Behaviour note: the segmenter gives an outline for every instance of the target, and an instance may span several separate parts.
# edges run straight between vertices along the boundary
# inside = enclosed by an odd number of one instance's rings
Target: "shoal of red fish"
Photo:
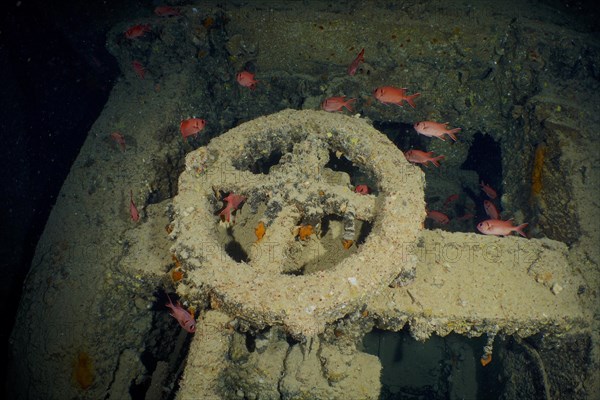
[[[483,207],[489,219],[479,223],[476,228],[483,234],[506,236],[514,232],[526,237],[523,229],[529,224],[513,225],[511,220],[502,220],[499,211],[493,201],[497,196],[496,191],[490,186],[481,181],[481,189],[491,200],[484,200]],[[415,101],[421,93],[408,94],[406,87],[382,86],[373,90],[372,94],[376,100],[385,105],[393,104],[399,106],[406,104],[416,109]],[[417,133],[431,138],[435,137],[443,141],[448,137],[453,141],[457,141],[457,135],[462,128],[449,128],[449,122],[421,121],[413,125]],[[438,168],[445,156],[410,148],[404,155],[409,162],[425,166],[431,164]],[[328,112],[341,112],[345,109],[353,113],[353,105],[357,99],[344,96],[333,96],[322,101],[321,109]],[[187,332],[195,332],[195,318],[178,304],[174,305],[169,297],[168,307],[172,315]],[[233,220],[233,214],[246,200],[246,196],[230,193],[223,200],[225,204],[218,216],[228,223]],[[180,131],[183,139],[197,135],[206,127],[207,121],[201,118],[192,117],[180,121]],[[136,24],[126,29],[124,35],[127,40],[140,40],[152,31],[151,24]],[[243,70],[236,74],[236,81],[242,87],[254,91],[260,81],[255,78],[255,74],[249,71]],[[169,6],[157,6],[153,12],[160,17],[178,17],[182,15],[180,8]],[[354,76],[359,70],[360,64],[365,62],[365,51],[363,47],[347,68],[347,75]],[[427,217],[439,224],[449,224],[450,218],[443,211],[427,210]],[[147,70],[139,60],[133,60],[131,65],[135,73],[140,79],[144,79]],[[135,204],[132,191],[130,191],[130,217],[135,222],[140,221],[140,214]],[[124,152],[126,148],[125,139],[121,133],[114,132],[109,136]],[[365,195],[372,192],[367,185],[358,185],[354,188],[356,193]],[[444,203],[443,209],[459,198],[458,193],[448,197]],[[473,214],[467,213],[456,219],[465,220],[473,218]]]

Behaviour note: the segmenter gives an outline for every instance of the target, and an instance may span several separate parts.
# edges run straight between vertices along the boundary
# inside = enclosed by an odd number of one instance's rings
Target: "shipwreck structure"
[[[144,17],[117,25],[108,35],[107,45],[124,72],[98,121],[94,124],[65,182],[38,246],[11,339],[13,397],[39,399],[282,399],[375,399],[407,390],[433,398],[475,398],[483,389],[477,383],[486,373],[504,398],[549,397],[593,398],[600,390],[592,372],[598,369],[597,289],[600,267],[597,191],[600,185],[596,144],[600,125],[597,92],[599,46],[594,35],[568,28],[552,9],[515,1],[514,8],[489,3],[485,10],[437,3],[355,5],[351,12],[341,4],[271,6],[215,5],[207,2],[181,8],[174,18]],[[474,215],[485,215],[473,208],[482,201],[480,183],[492,179],[504,217],[530,223],[529,238],[488,236],[475,233]],[[373,88],[389,85],[421,92],[415,108],[380,105],[372,96]],[[463,128],[455,144],[416,135],[411,125],[429,119]],[[197,317],[197,332],[188,335],[166,312],[166,291]],[[417,147],[446,156],[440,169],[410,165],[402,151]],[[444,207],[444,198],[454,192],[462,195],[447,226],[432,225],[426,218],[427,210]],[[317,110],[325,98],[342,95],[356,99],[354,115]],[[178,129],[182,120],[193,116],[207,119],[205,130],[184,140]],[[235,75],[241,70],[255,71],[258,82],[254,91],[236,84]],[[151,24],[148,34],[131,41],[122,33],[134,24]],[[444,33],[431,29],[431,22],[440,15],[456,17]],[[365,61],[351,77],[346,67],[364,45]],[[130,68],[134,59],[147,68],[144,80]],[[120,131],[126,146],[116,146],[109,134]],[[131,202],[139,208],[140,221],[130,219]],[[496,152],[482,155],[481,143],[491,143]],[[420,387],[396,382],[405,375]]]

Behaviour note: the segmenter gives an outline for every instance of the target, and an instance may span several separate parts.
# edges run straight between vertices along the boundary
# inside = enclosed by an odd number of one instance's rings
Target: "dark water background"
[[[6,360],[7,342],[14,320],[23,282],[29,268],[37,242],[61,187],[93,123],[101,112],[119,71],[113,57],[105,49],[105,33],[122,13],[125,5],[117,1],[97,2],[48,2],[23,0],[3,3],[0,13],[0,81],[2,85],[0,99],[0,188],[0,250],[2,277],[0,281],[0,308],[3,321],[0,330],[1,350],[0,359]],[[0,376],[5,377],[6,364],[1,362]]]

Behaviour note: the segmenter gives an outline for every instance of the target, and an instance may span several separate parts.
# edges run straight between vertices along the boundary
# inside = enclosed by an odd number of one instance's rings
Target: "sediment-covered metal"
[[[180,176],[179,193],[174,200],[175,220],[172,236],[175,240],[173,250],[188,270],[188,285],[208,287],[226,310],[259,326],[282,324],[296,337],[311,336],[323,331],[326,324],[353,311],[407,270],[414,269],[415,259],[404,255],[405,244],[415,242],[425,214],[422,172],[408,163],[396,146],[364,120],[325,112],[285,110],[238,126],[187,156],[185,172]],[[344,228],[336,233],[334,227],[336,219],[368,222],[372,227],[364,242],[346,258],[312,274],[284,274],[291,250],[299,245],[293,229],[303,223],[310,223],[321,229],[311,239],[315,241],[331,240],[334,244],[317,248],[323,251],[343,251]],[[235,261],[218,238],[219,220],[215,213],[220,205],[218,193],[233,193],[247,197],[247,201],[232,229],[249,230],[254,228],[242,225],[253,215],[266,222],[266,233],[262,239],[250,245],[247,259]],[[375,183],[377,195],[364,195],[354,192],[347,173],[333,170],[331,163],[337,157],[344,157]],[[278,162],[257,173],[256,165],[272,159],[279,155]],[[323,222],[327,217],[331,220],[324,229]]]

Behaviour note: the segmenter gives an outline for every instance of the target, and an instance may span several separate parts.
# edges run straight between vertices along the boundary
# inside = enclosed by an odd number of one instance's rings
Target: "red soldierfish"
[[[427,218],[429,218],[441,224],[445,225],[449,223],[449,217],[445,214],[441,212],[437,211],[433,210],[435,211],[427,211]]]
[[[206,122],[204,119],[194,118],[191,118],[181,121],[180,128],[181,133],[183,138],[185,139],[190,136],[195,135],[204,129]]]
[[[355,192],[360,194],[365,195],[370,193],[370,190],[368,186],[364,184],[360,184],[362,185],[357,185],[355,188]]]
[[[246,196],[237,195],[232,192],[228,194],[229,195],[222,200],[227,203],[227,204],[223,210],[218,214],[226,220],[224,221],[230,222],[231,216],[232,211],[236,210],[240,207],[241,203],[246,200]]]
[[[158,16],[163,17],[177,16],[181,16],[181,14],[180,9],[169,6],[158,6],[154,9],[154,13]]]
[[[437,167],[441,166],[438,161],[446,157],[443,155],[433,157],[433,152],[426,152],[412,149],[404,153],[408,161],[414,163],[418,163],[423,164],[427,167],[427,162],[431,162],[433,164]]]
[[[364,47],[357,56],[349,66],[347,71],[349,75],[354,76],[357,71],[360,62],[364,62]]]
[[[346,101],[344,96],[339,97],[331,97],[324,100],[321,104],[321,108],[325,111],[332,112],[336,111],[341,112],[344,106],[348,111],[352,112],[351,104],[357,100],[354,98],[349,99]]]
[[[529,223],[525,223],[515,227],[512,223],[512,220],[507,220],[505,221],[497,219],[489,219],[479,223],[476,228],[482,233],[488,235],[506,236],[510,235],[512,231],[519,233],[522,237],[527,237],[523,230]]]
[[[388,86],[379,87],[374,90],[373,94],[375,98],[384,104],[396,104],[402,107],[402,101],[406,101],[411,107],[416,108],[414,101],[416,97],[420,96],[420,93],[416,93],[412,95],[406,95],[406,88],[399,88]]]
[[[497,197],[497,193],[496,192],[493,188],[486,184],[483,181],[480,183],[480,187],[481,185],[483,191],[486,193],[489,198],[494,199]]]
[[[118,132],[113,132],[110,136],[112,140],[120,146],[121,151],[125,151],[126,145],[125,140],[122,134]]]
[[[255,89],[256,85],[259,81],[254,79],[255,75],[247,71],[242,71],[237,74],[236,77],[237,82],[242,86],[247,87],[253,90]]]
[[[137,38],[142,36],[146,33],[151,31],[151,28],[150,24],[138,24],[128,28],[125,32],[125,34],[126,38],[131,39]]]
[[[136,60],[135,59],[132,63],[133,68],[136,74],[142,79],[144,79],[145,74],[146,70],[140,62]]]
[[[494,203],[488,200],[484,200],[484,208],[487,215],[492,219],[499,220],[501,219],[500,214],[497,208]]]
[[[457,139],[455,135],[456,133],[460,132],[461,128],[448,129],[447,126],[450,123],[441,123],[430,121],[423,121],[415,124],[414,129],[420,134],[430,137],[437,137],[445,142],[444,135],[446,134],[456,141]]]
[[[166,307],[170,308],[169,314],[174,317],[179,323],[181,327],[185,330],[190,333],[194,333],[196,329],[196,322],[193,315],[188,311],[182,307],[179,300],[175,306],[167,293],[167,295],[169,302]]]
[[[130,192],[130,212],[131,218],[134,222],[138,222],[140,217],[139,214],[138,210],[133,200],[133,197],[131,189]]]
[[[448,196],[444,203],[443,204],[443,208],[445,208],[451,203],[457,200],[458,200],[459,196],[458,194],[453,194],[449,196]]]

